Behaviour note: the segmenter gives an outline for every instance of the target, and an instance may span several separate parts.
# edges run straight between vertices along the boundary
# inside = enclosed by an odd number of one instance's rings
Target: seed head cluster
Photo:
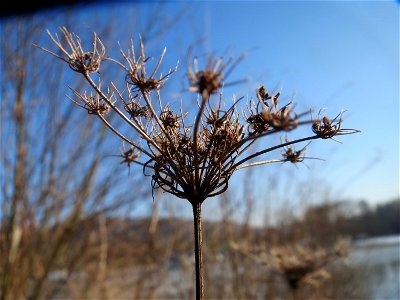
[[[199,108],[194,115],[184,110],[182,104],[177,110],[169,103],[163,103],[162,89],[176,68],[169,70],[166,75],[158,75],[166,50],[162,52],[151,72],[145,71],[152,58],[145,55],[145,46],[140,39],[140,54],[136,54],[133,41],[129,50],[125,52],[121,50],[121,59],[105,57],[105,47],[95,33],[91,50],[85,51],[79,38],[62,26],[61,31],[65,38],[66,43],[61,43],[57,36],[49,35],[52,40],[61,51],[63,55],[41,48],[62,60],[72,69],[82,75],[90,85],[92,90],[89,97],[86,92],[82,94],[72,89],[75,97],[72,101],[100,119],[131,148],[122,154],[123,163],[141,165],[145,175],[151,176],[153,189],[159,188],[178,197],[189,200],[192,204],[201,203],[207,198],[223,193],[228,187],[229,179],[236,170],[256,165],[287,161],[293,163],[301,162],[306,158],[303,154],[306,147],[296,151],[292,145],[316,139],[331,139],[337,136],[358,132],[353,129],[342,129],[342,113],[332,120],[319,114],[315,120],[303,119],[308,113],[296,114],[292,102],[280,105],[280,93],[270,93],[263,85],[257,89],[255,95],[244,107],[239,104],[244,98],[232,100],[230,105],[226,106],[227,101],[221,91],[225,85],[224,81],[232,72],[238,61],[209,58],[204,68],[199,68],[198,59],[194,58],[188,65],[187,75],[190,94],[183,101],[190,101]],[[256,142],[279,132],[287,134],[300,126],[310,126],[311,135],[297,140],[281,142],[257,152],[251,151]],[[113,82],[105,89],[93,79],[92,73],[99,72],[103,63],[112,63],[120,67],[123,84],[119,86]],[[108,117],[112,112],[123,120],[128,130],[133,133],[134,138],[126,136],[127,130],[121,130],[114,124],[115,118]],[[272,160],[253,160],[277,149],[283,149],[281,158]]]

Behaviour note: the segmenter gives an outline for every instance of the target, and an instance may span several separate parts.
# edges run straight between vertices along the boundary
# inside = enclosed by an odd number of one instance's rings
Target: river
[[[351,246],[350,257],[350,261],[353,266],[365,272],[367,276],[368,282],[369,293],[372,299],[377,300],[387,299],[390,300],[400,300],[400,235],[383,237],[370,238],[357,241]]]

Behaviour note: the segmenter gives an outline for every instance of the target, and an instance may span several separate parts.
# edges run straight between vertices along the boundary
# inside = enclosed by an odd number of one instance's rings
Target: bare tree
[[[109,249],[107,227],[109,214],[122,210],[129,212],[136,199],[147,197],[149,189],[138,183],[141,179],[133,174],[127,178],[127,172],[114,162],[121,162],[124,158],[106,158],[116,151],[116,144],[121,141],[109,137],[104,125],[83,117],[85,112],[72,109],[72,105],[65,105],[59,100],[66,97],[63,83],[68,73],[65,69],[42,56],[33,46],[33,42],[40,41],[44,26],[52,26],[56,22],[70,23],[71,11],[55,15],[33,16],[5,20],[1,28],[1,102],[0,107],[1,127],[0,184],[1,188],[0,205],[0,299],[28,298],[33,299],[52,297],[60,292],[61,283],[65,286],[69,279],[79,275],[89,277],[87,289],[101,287],[107,273]],[[153,22],[145,39],[158,39],[171,25],[169,19],[161,22]],[[103,22],[104,28],[97,26],[104,34],[111,32],[113,23]],[[84,82],[79,79],[72,83],[81,87]],[[43,74],[53,74],[50,78]],[[129,185],[121,184],[129,180]]]

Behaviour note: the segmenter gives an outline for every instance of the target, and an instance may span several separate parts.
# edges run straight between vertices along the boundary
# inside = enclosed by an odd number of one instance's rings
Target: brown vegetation
[[[253,229],[251,225],[253,202],[252,193],[248,189],[240,201],[245,206],[244,223],[237,223],[231,215],[236,209],[233,197],[226,194],[230,178],[236,170],[253,166],[278,162],[296,163],[313,158],[304,156],[307,145],[296,150],[293,145],[317,139],[328,139],[357,131],[342,128],[342,113],[332,119],[320,114],[307,120],[308,112],[297,114],[291,102],[281,105],[280,93],[272,93],[262,86],[256,90],[255,97],[242,107],[243,98],[235,99],[227,108],[220,88],[237,82],[225,82],[242,58],[234,61],[210,58],[202,70],[195,57],[187,66],[188,90],[197,96],[186,96],[199,110],[193,115],[164,101],[160,93],[176,68],[158,76],[165,50],[148,73],[145,69],[153,62],[145,55],[144,44],[151,36],[143,37],[136,54],[134,46],[118,60],[106,57],[106,48],[96,34],[90,47],[63,27],[63,37],[53,39],[59,48],[51,52],[69,65],[72,70],[83,75],[84,79],[71,82],[73,95],[70,99],[89,114],[99,117],[104,123],[97,123],[59,102],[63,97],[65,70],[46,61],[39,51],[32,51],[32,42],[44,44],[40,37],[45,21],[35,22],[21,20],[17,27],[11,22],[2,28],[2,36],[10,37],[1,46],[2,77],[1,130],[1,164],[0,293],[1,299],[98,298],[127,298],[144,299],[167,298],[201,298],[203,281],[207,287],[203,294],[208,298],[282,298],[290,294],[283,279],[292,265],[278,263],[290,257],[290,244],[313,259],[296,258],[297,265],[303,265],[321,258],[331,275],[329,282],[345,287],[357,281],[348,279],[352,270],[346,269],[347,282],[342,282],[342,269],[330,266],[330,256],[320,253],[332,253],[333,239],[324,240],[325,233],[316,234],[312,245],[300,237],[306,233],[313,234],[326,220],[307,218],[304,224],[297,219],[287,227]],[[123,216],[140,197],[147,194],[141,180],[131,168],[136,165],[152,178],[152,186],[189,201],[193,205],[195,237],[190,222],[176,218],[173,213],[163,218],[159,217],[160,194],[154,192],[150,218],[134,219]],[[106,126],[130,146],[121,150],[119,163],[128,165],[130,177],[126,178],[127,172],[116,172],[117,164],[105,172],[105,156],[116,149]],[[341,292],[339,298],[362,295],[325,285],[328,280],[317,287],[296,284],[296,295],[326,295],[333,297]],[[205,198],[221,195],[222,222],[205,222],[202,230],[201,206]],[[273,138],[278,133],[287,134],[300,126],[309,127],[315,135],[295,140]],[[107,76],[109,61],[122,70],[122,85],[117,81],[106,85],[97,78]],[[274,254],[276,272],[248,254],[258,256]],[[270,138],[275,145],[252,153],[257,141]],[[277,159],[252,161],[262,155],[279,149],[283,150]],[[239,251],[230,246],[239,244],[250,251]],[[202,234],[207,242],[203,245],[206,257],[202,259]],[[168,26],[161,26],[154,36],[165,31]],[[323,268],[319,265],[306,274],[310,274]],[[80,92],[88,82],[90,91]],[[195,258],[191,253],[195,242]],[[253,249],[264,249],[254,254]],[[147,28],[155,28],[153,22]]]

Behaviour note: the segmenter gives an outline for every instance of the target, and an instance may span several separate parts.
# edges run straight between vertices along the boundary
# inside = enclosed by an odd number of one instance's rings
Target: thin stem
[[[84,76],[85,78],[102,99],[104,99],[111,108],[123,119],[131,126],[147,141],[152,145],[161,153],[163,153],[162,149],[160,148],[158,144],[154,142],[154,140],[150,137],[148,135],[145,131],[132,122],[131,121],[124,113],[120,111],[116,105],[104,94],[92,79],[89,74],[90,73],[85,73]]]
[[[196,284],[196,300],[200,300],[203,299],[203,281],[202,258],[202,235],[201,212],[201,201],[196,201],[192,203],[193,207],[194,227],[195,251],[195,262]]]
[[[108,128],[112,130],[115,134],[128,143],[139,150],[144,153],[148,156],[153,159],[154,157],[153,155],[141,147],[131,141],[122,134],[111,125],[101,114],[97,114],[97,115],[105,124]]]
[[[193,138],[194,152],[194,156],[195,176],[195,185],[196,189],[199,188],[200,177],[200,173],[198,159],[198,137],[197,137],[201,119],[202,116],[205,108],[206,103],[209,97],[207,93],[204,91],[202,95],[202,102],[195,120],[194,127]]]
[[[271,151],[287,146],[297,143],[320,138],[320,136],[316,135],[314,136],[312,136],[295,140],[281,144],[271,147],[261,151],[255,153],[243,159],[231,167],[234,170],[239,166],[245,162],[253,158]]]
[[[244,165],[239,166],[234,170],[237,170],[254,166],[267,164],[279,162],[284,162],[287,160],[283,159],[275,159],[273,160],[268,160],[256,162]]]
[[[170,135],[163,124],[160,118],[155,111],[151,101],[149,98],[147,93],[143,90],[141,90],[141,94],[142,94],[145,101],[150,111],[150,112],[155,119],[160,128],[171,143],[173,143],[172,139]],[[162,112],[162,107],[160,107],[160,111]]]

